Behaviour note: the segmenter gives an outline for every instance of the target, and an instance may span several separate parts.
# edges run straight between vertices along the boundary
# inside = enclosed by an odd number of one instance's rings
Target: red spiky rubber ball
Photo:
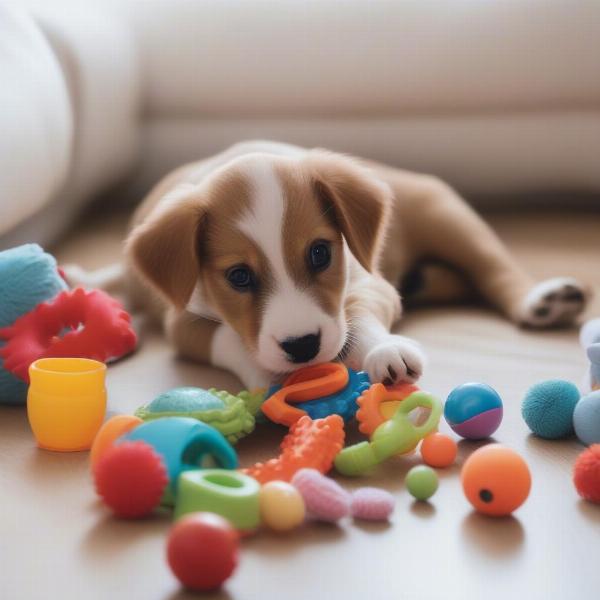
[[[97,492],[107,506],[118,516],[124,518],[140,518],[148,515],[159,505],[164,491],[168,483],[168,477],[165,465],[160,455],[148,444],[142,441],[121,443],[107,450],[98,462],[94,470],[95,483]]]
[[[578,493],[583,499],[600,504],[600,444],[593,444],[579,455],[574,465],[573,480]]]
[[[219,587],[230,577],[237,565],[238,559],[239,535],[229,522],[221,516],[206,512],[196,512],[181,518],[171,529],[167,542],[167,558],[169,566],[179,581],[189,589],[197,591],[213,590]]]

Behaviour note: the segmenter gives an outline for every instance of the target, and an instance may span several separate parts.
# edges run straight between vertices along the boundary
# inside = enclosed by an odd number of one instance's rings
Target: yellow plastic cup
[[[29,366],[30,383],[27,402],[27,409],[29,422],[39,447],[52,451],[69,452],[89,450],[105,418],[107,396],[105,386],[106,365],[98,361],[81,358],[44,358],[34,362]]]

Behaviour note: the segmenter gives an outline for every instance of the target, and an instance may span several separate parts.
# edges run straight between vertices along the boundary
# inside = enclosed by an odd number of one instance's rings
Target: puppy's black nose
[[[279,343],[280,346],[286,353],[291,363],[301,363],[308,362],[318,354],[320,347],[320,340],[321,336],[320,332],[317,334],[310,334],[299,337],[290,337]]]

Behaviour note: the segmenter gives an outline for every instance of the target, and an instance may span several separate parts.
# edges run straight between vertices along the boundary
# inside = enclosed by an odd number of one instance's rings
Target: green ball
[[[418,500],[428,500],[436,491],[439,484],[437,473],[430,467],[423,465],[412,467],[408,472],[405,479],[405,483],[410,494]]]

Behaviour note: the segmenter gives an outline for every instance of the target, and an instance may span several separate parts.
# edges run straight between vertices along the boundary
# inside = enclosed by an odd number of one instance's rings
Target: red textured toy
[[[230,577],[237,565],[238,559],[239,535],[226,519],[213,513],[198,512],[183,517],[172,527],[167,542],[167,558],[170,568],[181,583],[191,590],[206,591],[218,588]]]
[[[164,491],[168,483],[168,477],[165,465],[160,455],[147,443],[139,441],[133,442],[124,442],[107,450],[99,460],[94,469],[95,484],[97,493],[116,515],[123,518],[139,518],[149,515],[160,503]]]
[[[42,303],[8,327],[0,330],[0,337],[8,341],[0,351],[6,369],[24,381],[29,382],[28,369],[31,363],[40,358],[57,357],[72,357],[89,358],[104,362],[124,355],[134,350],[136,343],[136,335],[130,324],[130,317],[119,302],[100,290],[88,291],[79,288],[72,291],[61,292],[53,301]],[[61,332],[66,329],[71,330],[61,337]]]
[[[596,503],[600,503],[600,444],[593,444],[579,455],[574,465],[573,480],[578,493],[583,499]]]

